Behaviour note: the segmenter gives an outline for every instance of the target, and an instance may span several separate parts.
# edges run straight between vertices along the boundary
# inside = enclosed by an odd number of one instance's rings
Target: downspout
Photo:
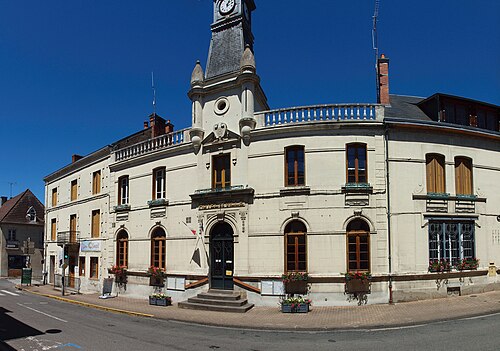
[[[390,194],[390,187],[389,164],[389,145],[388,141],[389,137],[389,129],[386,123],[384,136],[385,140],[385,152],[386,174],[386,178],[387,212],[387,219],[388,251],[388,267],[389,289],[389,304],[393,304],[392,276],[392,254],[391,231],[391,217]]]

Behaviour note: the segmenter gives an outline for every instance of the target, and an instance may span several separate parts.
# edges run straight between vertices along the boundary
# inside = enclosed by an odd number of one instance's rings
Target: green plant
[[[456,263],[455,268],[456,269],[460,271],[465,270],[474,270],[478,268],[479,264],[479,259],[473,258],[464,258]]]
[[[280,303],[282,305],[291,305],[293,309],[294,308],[300,304],[312,304],[312,300],[301,297],[303,296],[300,296],[296,297],[289,297],[281,300]]]
[[[290,272],[282,275],[282,280],[285,284],[292,281],[306,281],[310,278],[309,277],[307,272]]]
[[[367,272],[361,272],[358,271],[354,272],[350,272],[344,273],[345,280],[348,281],[355,279],[364,280],[371,280],[372,276],[371,273]]]
[[[171,297],[166,295],[167,294],[159,293],[155,293],[150,296],[151,297],[157,299],[165,299],[170,301],[170,303],[172,299]]]

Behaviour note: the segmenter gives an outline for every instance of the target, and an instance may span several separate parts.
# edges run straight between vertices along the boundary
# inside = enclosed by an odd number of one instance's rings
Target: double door
[[[210,242],[210,285],[211,289],[233,290],[234,286],[233,280],[234,266],[234,249],[233,232],[231,227],[225,223],[216,225],[212,231]]]

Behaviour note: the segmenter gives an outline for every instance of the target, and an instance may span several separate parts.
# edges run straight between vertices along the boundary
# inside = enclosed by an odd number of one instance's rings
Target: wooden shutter
[[[92,224],[91,233],[93,238],[99,237],[100,231],[100,211],[98,210],[96,210],[92,212]]]
[[[440,155],[428,155],[426,158],[426,169],[427,191],[429,193],[445,193],[445,166],[444,157]]]
[[[71,199],[72,201],[77,199],[77,180],[73,180],[71,183]]]
[[[57,237],[57,228],[56,219],[52,219],[51,222],[51,239],[52,241],[56,241]]]
[[[472,195],[473,191],[472,186],[472,163],[469,158],[457,157],[455,160],[455,179],[456,187],[455,185],[457,195]]]

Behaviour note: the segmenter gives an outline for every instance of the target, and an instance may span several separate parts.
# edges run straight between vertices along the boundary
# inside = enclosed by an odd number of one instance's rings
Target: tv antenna
[[[375,56],[376,72],[376,84],[377,98],[377,102],[381,101],[380,100],[379,81],[378,55],[379,57],[378,41],[377,26],[379,11],[379,4],[380,0],[375,0],[375,3],[374,14],[372,18],[373,19],[372,38],[372,47],[374,51]]]
[[[156,92],[154,84],[154,72],[151,72],[151,77],[152,89],[153,101],[152,99],[153,110],[153,114],[156,114]]]
[[[8,182],[8,183],[10,187],[10,198],[12,198],[12,192],[13,186],[17,184],[16,182]]]

